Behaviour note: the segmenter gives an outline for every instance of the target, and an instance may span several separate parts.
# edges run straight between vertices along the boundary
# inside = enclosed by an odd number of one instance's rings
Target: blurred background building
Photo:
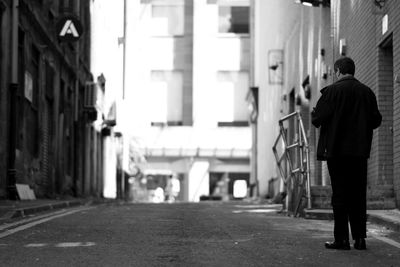
[[[249,87],[250,17],[250,1],[181,1],[127,1],[126,70],[124,110],[120,113],[125,135],[124,140],[130,139],[131,151],[136,151],[143,156],[145,160],[136,164],[144,174],[163,186],[167,177],[173,173],[178,174],[182,185],[178,199],[186,201],[198,201],[201,195],[207,196],[222,191],[216,186],[224,183],[225,198],[233,194],[233,182],[238,179],[250,181],[250,165],[251,133],[249,125],[246,95]]]

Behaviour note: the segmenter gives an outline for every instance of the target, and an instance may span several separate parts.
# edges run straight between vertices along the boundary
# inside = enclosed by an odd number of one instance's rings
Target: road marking
[[[32,244],[28,244],[23,247],[36,247],[34,248],[40,247],[44,247],[48,245],[49,244],[43,243],[30,243]]]
[[[60,243],[54,246],[59,247],[86,247],[93,246],[96,244],[93,242],[63,242],[65,243]]]
[[[83,247],[87,247],[94,246],[97,244],[94,242],[64,242],[62,243],[54,244],[54,247],[64,248]],[[31,243],[29,244],[24,245],[24,247],[31,248],[40,248],[53,245],[46,243]]]
[[[391,245],[395,247],[400,249],[400,243],[397,242],[391,239],[381,236],[379,236],[375,234],[371,234],[374,238]]]
[[[35,221],[29,223],[24,225],[22,225],[12,229],[7,229],[5,232],[1,233],[0,234],[0,239],[18,232],[24,230],[28,229],[35,226],[46,222],[51,220],[69,215],[82,211],[91,209],[94,207],[83,207],[78,209],[65,212],[66,213],[58,214],[45,218]]]
[[[234,210],[231,212],[235,214],[248,213],[270,213],[277,212],[277,210],[275,209],[251,209],[249,210]]]
[[[67,209],[63,209],[61,210],[56,211],[49,213],[47,213],[42,215],[38,215],[33,217],[22,219],[12,223],[6,223],[2,225],[0,225],[0,231],[2,231],[9,228],[12,228],[19,225],[25,224],[29,222],[37,220],[43,218],[49,217],[57,214],[61,214],[65,212],[66,210]]]

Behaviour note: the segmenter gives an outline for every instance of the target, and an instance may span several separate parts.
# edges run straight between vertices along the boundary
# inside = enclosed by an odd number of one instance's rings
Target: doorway
[[[394,88],[393,79],[394,75],[393,56],[393,37],[389,36],[379,47],[378,54],[378,68],[377,72],[378,76],[378,90],[376,94],[379,108],[383,118],[381,126],[377,130],[378,134],[374,144],[378,144],[373,147],[371,153],[372,158],[376,153],[377,157],[375,162],[376,163],[369,167],[369,172],[373,172],[376,167],[378,171],[378,175],[372,175],[369,177],[376,177],[377,181],[372,181],[372,185],[382,186],[387,185],[393,185],[393,86]]]

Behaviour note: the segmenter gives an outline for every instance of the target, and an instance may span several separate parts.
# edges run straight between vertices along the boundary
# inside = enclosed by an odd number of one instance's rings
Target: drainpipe
[[[18,78],[18,33],[19,11],[18,13],[19,0],[13,0],[12,5],[11,35],[11,81],[9,85],[10,95],[9,124],[9,154],[7,178],[8,199],[17,199],[16,184],[16,171],[15,167],[16,153],[17,129],[17,124],[16,126],[17,119],[16,108],[17,104]]]
[[[79,57],[80,49],[79,40],[78,42],[77,40],[75,50],[76,48],[75,61],[75,72],[76,76],[75,85],[75,100],[74,119],[73,132],[75,133],[79,124],[78,125],[79,106],[78,108],[79,96],[79,61]],[[76,197],[84,192],[78,192],[78,186],[79,176],[78,163],[79,157],[78,157],[74,159],[73,168],[74,177],[73,178],[74,197]],[[80,11],[80,0],[76,1],[76,16],[79,17]],[[73,134],[71,139],[73,140],[72,145],[76,150],[78,147],[76,144],[77,140]],[[62,73],[59,74],[62,75]]]
[[[123,19],[123,62],[122,85],[123,83],[122,90],[122,98],[124,101],[125,97],[125,91],[126,81],[125,83],[126,75],[126,48],[127,30],[127,0],[124,0],[124,4],[123,6],[124,10]]]

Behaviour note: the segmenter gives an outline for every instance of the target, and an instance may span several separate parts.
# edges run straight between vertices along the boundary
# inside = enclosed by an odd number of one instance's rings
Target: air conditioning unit
[[[85,86],[84,99],[84,108],[87,109],[96,109],[97,91],[97,84],[93,82],[86,82]]]

